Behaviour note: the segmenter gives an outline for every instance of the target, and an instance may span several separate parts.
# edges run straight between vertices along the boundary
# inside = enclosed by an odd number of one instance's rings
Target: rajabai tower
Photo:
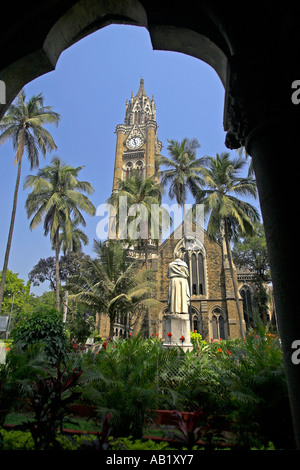
[[[131,99],[126,101],[125,117],[124,124],[117,125],[115,132],[117,136],[116,145],[114,174],[113,181],[113,192],[118,191],[119,185],[119,180],[124,180],[132,175],[134,170],[145,179],[153,176],[158,179],[157,175],[159,168],[156,163],[156,156],[160,154],[162,145],[157,136],[156,107],[153,95],[151,100],[147,95],[144,86],[144,80],[141,78],[139,89],[136,95],[131,94]]]

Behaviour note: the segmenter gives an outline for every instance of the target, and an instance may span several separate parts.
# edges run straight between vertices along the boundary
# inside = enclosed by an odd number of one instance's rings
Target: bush
[[[65,356],[67,349],[67,340],[61,314],[53,309],[44,309],[44,310],[28,314],[16,325],[12,332],[12,336],[14,340],[14,345],[18,348],[23,349],[30,345],[37,343],[44,345],[47,356],[55,363],[59,361]]]
[[[167,391],[158,387],[158,365],[167,363],[167,359],[173,357],[178,358],[176,349],[168,350],[163,348],[161,342],[154,340],[145,340],[138,336],[113,344],[109,344],[95,355],[88,355],[86,365],[82,376],[83,388],[83,396],[96,406],[101,417],[105,412],[111,412],[112,433],[115,437],[131,435],[135,438],[141,438],[144,422],[150,410],[156,408],[159,404],[161,399],[167,400]]]

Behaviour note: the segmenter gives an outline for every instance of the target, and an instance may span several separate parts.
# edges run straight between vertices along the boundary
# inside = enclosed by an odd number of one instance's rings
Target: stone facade
[[[190,286],[191,294],[190,313],[190,331],[197,330],[206,341],[241,337],[241,328],[229,264],[224,241],[220,244],[211,240],[205,231],[201,231],[201,240],[197,240],[193,250],[186,252],[186,260],[190,270]],[[133,170],[137,170],[144,178],[153,176],[159,182],[159,165],[156,158],[160,153],[162,145],[157,136],[156,109],[154,98],[150,99],[145,92],[143,79],[141,79],[139,89],[136,95],[131,94],[131,99],[126,101],[126,106],[124,123],[116,126],[116,146],[113,185],[112,192],[118,192],[119,180],[123,180],[131,176]],[[167,310],[167,303],[169,283],[167,276],[168,264],[173,261],[178,247],[183,246],[184,240],[178,236],[178,229],[184,229],[181,225],[164,241],[158,247],[150,241],[149,252],[149,259],[152,269],[156,271],[157,289],[154,294],[159,302],[159,307],[153,308],[137,318],[127,317],[126,321],[122,318],[118,318],[114,325],[114,336],[119,337],[126,337],[130,334],[135,334],[142,330],[146,330],[147,334],[158,335],[162,338],[166,336],[164,316]],[[97,316],[97,327],[101,336],[107,337],[109,333],[109,319],[102,314]],[[132,255],[135,259],[138,255],[143,265],[143,255],[135,253],[133,249]],[[242,307],[242,298],[238,294],[238,301]],[[234,275],[237,280],[236,269]]]
[[[203,260],[204,280],[203,293],[199,293],[193,294],[193,287],[191,284],[191,302],[190,321],[191,331],[197,330],[206,341],[239,337],[241,336],[241,330],[236,301],[229,267],[224,259],[224,249],[220,244],[211,240],[204,230],[203,237],[203,245],[201,242],[201,251],[203,255]],[[175,254],[178,247],[183,244],[183,240],[175,239],[174,232],[158,247],[157,286],[157,299],[162,303],[162,308],[151,311],[151,334],[158,333],[160,337],[164,338],[166,334],[164,322],[164,314],[167,310],[167,305],[169,282],[167,275],[168,264],[174,260]],[[239,300],[242,310],[242,300],[239,295]],[[237,280],[236,270],[234,268],[234,274]]]

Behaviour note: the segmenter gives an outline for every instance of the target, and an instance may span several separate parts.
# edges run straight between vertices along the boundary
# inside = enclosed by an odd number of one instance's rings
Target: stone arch
[[[283,182],[281,166],[273,163],[284,155],[296,155],[299,148],[299,108],[291,101],[291,84],[299,75],[299,29],[300,9],[297,2],[287,2],[274,7],[270,16],[269,2],[260,2],[259,16],[256,8],[248,8],[241,2],[224,6],[215,2],[190,2],[188,9],[183,9],[181,3],[169,2],[167,7],[161,2],[145,2],[134,0],[115,2],[108,0],[72,0],[39,2],[35,0],[29,4],[20,2],[17,12],[14,2],[7,2],[1,37],[2,62],[1,79],[6,85],[6,104],[0,104],[0,118],[23,86],[37,77],[54,69],[61,52],[85,36],[111,23],[132,24],[148,28],[154,49],[175,50],[198,57],[211,65],[217,72],[226,88],[224,119],[224,128],[227,133],[225,144],[230,150],[244,146],[253,161],[267,241],[275,299],[283,350],[297,445],[300,449],[300,405],[299,401],[300,373],[290,359],[292,341],[300,335],[300,318],[298,314],[297,279],[290,267],[290,260],[294,259],[296,264],[294,244],[290,242],[294,227],[293,207],[285,208],[285,224],[282,223],[282,194],[288,193],[290,200],[298,200],[298,186],[291,187],[289,180]],[[282,58],[281,74],[277,71],[278,55]],[[245,35],[245,30],[253,28],[255,24],[255,35]],[[11,41],[18,35],[23,41]],[[278,180],[282,190],[278,192]]]
[[[161,24],[151,21],[151,11],[146,10],[141,2],[137,0],[127,0],[123,2],[112,2],[108,0],[81,0],[66,10],[52,7],[52,15],[47,22],[43,34],[35,40],[31,47],[31,51],[25,54],[15,51],[14,56],[1,72],[1,79],[6,85],[6,102],[0,105],[0,119],[4,114],[6,110],[18,93],[27,83],[44,74],[54,70],[62,52],[83,38],[96,31],[111,24],[121,24],[141,26],[148,30],[152,44],[154,50],[166,50],[184,53],[200,59],[207,63],[215,70],[224,86],[226,83],[227,59],[224,49],[229,54],[229,47],[224,39],[219,33],[218,42],[222,44],[222,48],[213,40],[201,32],[180,26],[175,26],[171,24]]]

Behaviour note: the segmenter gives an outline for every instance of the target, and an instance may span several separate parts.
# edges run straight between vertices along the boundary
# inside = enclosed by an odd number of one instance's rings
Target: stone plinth
[[[180,347],[184,350],[192,350],[193,348],[190,337],[190,321],[189,314],[166,314],[165,321],[166,335],[165,340],[163,344],[164,347],[173,347],[175,346]],[[182,336],[185,340],[181,340]],[[167,336],[169,332],[171,335]]]

